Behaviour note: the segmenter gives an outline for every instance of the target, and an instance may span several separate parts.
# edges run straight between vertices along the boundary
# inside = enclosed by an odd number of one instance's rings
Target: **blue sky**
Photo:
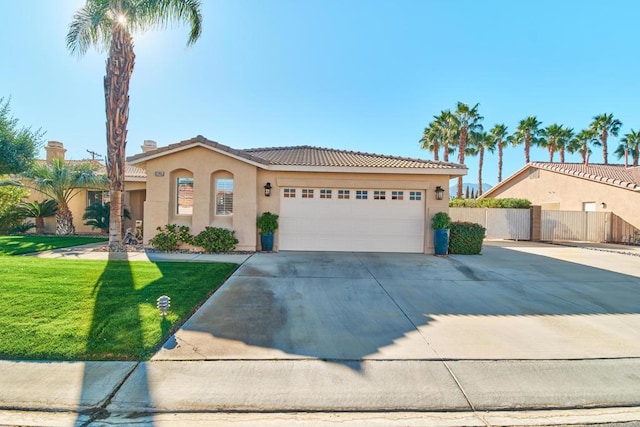
[[[442,109],[454,109],[457,101],[478,104],[486,129],[503,122],[512,131],[525,116],[534,115],[546,125],[556,122],[582,130],[597,113],[612,113],[623,122],[622,133],[640,128],[638,70],[640,61],[637,24],[640,1],[496,1],[264,0],[203,0],[203,37],[193,46],[186,49],[187,29],[181,26],[134,36],[136,61],[132,82],[127,155],[137,154],[144,139],[154,139],[162,146],[200,135],[236,148],[307,145],[420,158],[432,158],[417,145],[423,129]],[[63,141],[69,158],[87,158],[89,150],[106,153],[103,83],[106,53],[93,50],[80,59],[66,51],[65,38],[73,13],[84,4],[83,0],[0,1],[0,40],[4,60],[0,72],[0,96],[11,97],[12,112],[21,124],[45,130],[45,139]],[[504,177],[524,166],[523,147],[506,149]],[[485,160],[484,182],[495,185],[497,179],[497,156],[489,155]],[[477,158],[470,158],[467,182],[477,182]],[[531,160],[548,161],[548,153],[534,148]],[[602,162],[601,152],[595,148],[592,161]],[[610,153],[619,142],[615,137],[610,143]],[[570,156],[567,161],[579,161],[579,156]]]

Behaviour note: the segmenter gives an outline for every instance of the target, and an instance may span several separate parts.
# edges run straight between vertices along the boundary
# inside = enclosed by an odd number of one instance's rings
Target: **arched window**
[[[215,212],[217,216],[229,216],[233,214],[233,202],[234,182],[233,178],[216,178],[216,191],[215,195],[216,201],[216,208]]]

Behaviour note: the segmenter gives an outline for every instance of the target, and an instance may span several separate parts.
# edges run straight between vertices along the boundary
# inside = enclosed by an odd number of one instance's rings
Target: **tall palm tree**
[[[516,145],[524,143],[525,161],[528,165],[530,161],[530,149],[533,145],[537,145],[539,142],[540,128],[541,122],[534,116],[530,116],[520,121],[513,139],[512,142]]]
[[[608,164],[608,149],[607,144],[608,136],[611,135],[617,137],[622,124],[619,120],[614,118],[612,114],[603,113],[594,117],[590,127],[599,140],[594,144],[602,147],[603,159],[603,164]]]
[[[619,144],[615,151],[618,159],[622,158],[624,155],[625,161],[625,167],[628,167],[628,157],[630,153],[633,160],[633,166],[638,166],[640,154],[640,131],[634,131],[632,128],[629,133],[625,134],[621,140],[621,144]]]
[[[163,28],[174,22],[184,22],[190,25],[188,45],[194,44],[201,34],[202,17],[200,0],[86,0],[85,5],[74,14],[66,39],[68,49],[74,54],[81,56],[92,46],[108,51],[104,84],[107,137],[107,172],[110,182],[111,218],[109,233],[109,247],[114,248],[120,247],[122,240],[122,225],[127,128],[129,111],[129,85],[135,61],[132,33],[136,31],[143,31],[154,28]]]
[[[455,115],[449,110],[442,110],[439,116],[435,116],[435,124],[438,130],[441,139],[441,143],[443,150],[443,159],[445,162],[449,162],[449,154],[453,153],[457,144],[459,128],[459,124]]]
[[[458,101],[456,110],[454,114],[459,124],[458,160],[458,163],[464,165],[466,150],[466,145],[469,132],[477,132],[482,130],[482,126],[480,123],[484,118],[478,114],[479,103],[470,108],[467,104]],[[462,197],[463,191],[463,180],[461,175],[458,179],[457,192],[457,197]]]
[[[553,162],[554,155],[558,148],[558,141],[562,138],[565,128],[561,125],[555,123],[548,126],[540,131],[541,138],[540,141],[540,145],[548,150],[550,155],[549,162]]]
[[[478,165],[478,188],[476,196],[477,198],[483,194],[483,187],[482,172],[483,168],[485,151],[495,152],[496,144],[496,140],[491,133],[483,131],[469,133],[467,149],[467,155],[477,155],[479,160]]]
[[[563,128],[561,133],[556,141],[556,146],[559,153],[560,163],[565,163],[565,153],[569,144],[571,140],[574,136],[574,128]]]
[[[423,134],[419,141],[421,149],[426,149],[434,154],[434,160],[439,162],[439,153],[441,145],[441,137],[439,131],[435,122],[431,122],[428,127],[424,129]]]
[[[582,163],[588,164],[589,157],[592,152],[590,145],[597,141],[595,134],[592,129],[584,129],[574,136],[570,141],[567,147],[567,151],[573,154],[574,153],[579,152],[582,159]]]
[[[49,163],[39,163],[35,165],[27,172],[22,175],[24,179],[22,184],[26,187],[37,191],[58,203],[58,209],[56,215],[56,234],[73,234],[74,230],[72,213],[69,207],[69,201],[83,189],[107,189],[108,181],[105,176],[96,174],[97,164],[89,162],[75,163],[66,162],[60,158],[55,158]]]
[[[502,181],[503,157],[503,150],[506,146],[508,141],[507,126],[503,124],[497,124],[490,130],[490,134],[493,138],[496,146],[498,150],[498,183]]]

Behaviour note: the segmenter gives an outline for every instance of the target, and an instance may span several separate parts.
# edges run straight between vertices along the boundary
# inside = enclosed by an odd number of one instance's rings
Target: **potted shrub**
[[[257,221],[257,225],[260,230],[261,238],[261,246],[263,251],[273,251],[274,236],[274,232],[278,227],[278,215],[268,212],[264,212],[258,217]]]
[[[434,243],[435,255],[447,255],[449,242],[449,230],[451,226],[451,220],[449,216],[446,212],[437,212],[432,219],[432,227],[434,231]]]

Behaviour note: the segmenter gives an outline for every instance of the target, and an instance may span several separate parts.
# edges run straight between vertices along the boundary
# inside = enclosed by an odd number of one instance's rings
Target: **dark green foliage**
[[[451,223],[451,219],[449,215],[445,212],[439,212],[434,215],[434,216],[432,220],[432,228],[435,229],[446,229],[450,228]]]
[[[18,212],[26,218],[30,217],[35,219],[35,224],[27,229],[36,228],[36,234],[43,234],[45,230],[44,218],[56,215],[58,209],[58,205],[56,201],[51,199],[46,199],[42,201],[38,201],[24,202],[17,205]]]
[[[471,199],[454,198],[449,203],[449,207],[488,208],[508,208],[527,209],[531,207],[531,203],[528,199],[510,198],[493,198]]]
[[[18,209],[16,205],[0,213],[0,235],[14,234],[15,230],[19,229],[22,225],[26,217],[23,212]]]
[[[11,115],[10,105],[9,100],[0,97],[0,174],[13,174],[22,172],[28,169],[32,163],[42,142],[42,138],[44,134],[41,130],[34,131],[27,127],[18,127],[18,120]]]
[[[452,222],[450,230],[449,254],[458,254],[471,255],[480,254],[485,233],[485,228],[478,224],[469,222]]]
[[[168,224],[163,227],[157,227],[156,230],[159,231],[154,238],[150,239],[149,243],[155,248],[164,251],[175,251],[183,243],[188,244],[192,243],[193,237],[189,232],[189,226],[181,226],[174,224]]]
[[[201,247],[207,252],[216,253],[232,252],[235,248],[235,245],[239,242],[235,235],[235,231],[217,227],[206,227],[205,229],[193,238],[193,245]]]
[[[33,222],[23,222],[21,223],[16,225],[12,228],[9,230],[9,234],[14,235],[19,234],[23,234],[27,233],[27,232],[32,229],[37,227],[36,226]]]
[[[278,227],[278,221],[279,215],[268,212],[264,212],[258,217],[257,221],[257,225],[260,230],[262,235],[266,235],[270,232],[274,232]]]
[[[108,232],[110,220],[110,203],[108,202],[103,204],[99,203],[93,204],[87,207],[83,216],[83,220],[85,220],[84,225],[92,226],[93,229],[98,228],[104,233]],[[123,218],[131,219],[130,212],[125,208],[123,211]]]

